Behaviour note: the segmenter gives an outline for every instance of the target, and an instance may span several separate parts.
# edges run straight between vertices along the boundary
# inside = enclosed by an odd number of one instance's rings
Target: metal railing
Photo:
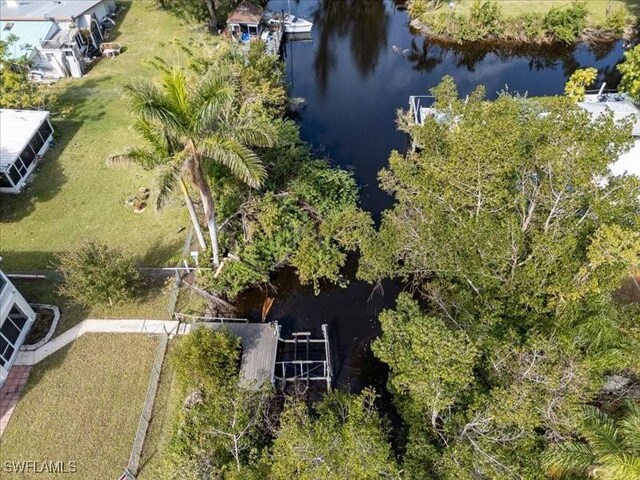
[[[207,316],[200,316],[176,312],[174,315],[175,318],[181,321],[186,319],[198,322],[207,323],[248,323],[248,319],[242,318],[223,317]]]

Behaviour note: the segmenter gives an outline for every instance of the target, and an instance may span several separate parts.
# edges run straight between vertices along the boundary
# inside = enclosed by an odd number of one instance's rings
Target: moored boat
[[[285,13],[281,14],[274,14],[267,22],[271,24],[283,24],[285,33],[288,34],[294,34],[307,33],[311,32],[313,26],[312,22],[303,18],[290,13]]]

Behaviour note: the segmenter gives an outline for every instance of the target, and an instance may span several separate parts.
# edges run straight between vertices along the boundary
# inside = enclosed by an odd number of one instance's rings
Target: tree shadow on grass
[[[158,266],[174,267],[181,253],[184,242],[179,240],[169,243],[164,243],[159,240],[156,240],[143,256],[139,257],[136,261],[136,265],[143,267]],[[173,272],[169,272],[169,276],[173,275]]]

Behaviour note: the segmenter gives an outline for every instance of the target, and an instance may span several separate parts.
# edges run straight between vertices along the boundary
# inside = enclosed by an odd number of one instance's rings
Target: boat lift
[[[280,326],[277,327],[277,334],[280,353],[280,360],[276,359],[274,371],[274,378],[283,390],[289,383],[302,382],[308,388],[311,381],[324,381],[328,392],[331,392],[331,384],[333,375],[331,361],[330,345],[327,324],[321,326],[323,338],[312,338],[311,332],[294,332],[289,339],[282,338],[280,334]],[[314,354],[320,357],[315,359],[311,358]]]

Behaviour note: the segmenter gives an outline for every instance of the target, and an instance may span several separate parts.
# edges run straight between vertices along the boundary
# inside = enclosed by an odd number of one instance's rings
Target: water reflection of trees
[[[575,54],[575,50],[562,46],[517,46],[498,43],[474,44],[456,44],[442,43],[428,39],[424,40],[413,38],[408,57],[413,69],[418,71],[431,72],[446,59],[454,63],[457,68],[465,68],[471,72],[475,71],[476,66],[480,63],[489,55],[493,55],[503,61],[519,58],[527,59],[531,70],[540,70],[554,67],[561,63],[564,74],[568,76],[580,66]],[[589,47],[596,60],[601,60],[611,53],[616,44],[608,43]]]
[[[321,0],[315,13],[314,20],[314,28],[318,32],[315,37],[318,42],[314,64],[315,73],[320,90],[325,91],[327,87],[331,70],[336,67],[337,56],[335,39],[349,37],[349,46],[356,66],[362,77],[366,77],[375,70],[380,55],[387,45],[387,35],[390,19],[385,7],[383,0]]]

